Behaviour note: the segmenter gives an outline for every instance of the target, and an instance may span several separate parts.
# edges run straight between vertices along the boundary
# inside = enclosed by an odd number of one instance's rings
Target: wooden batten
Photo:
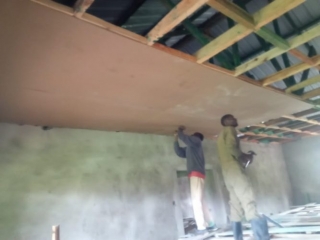
[[[266,86],[282,80],[295,74],[305,70],[311,67],[309,64],[305,63],[300,63],[288,68],[282,70],[262,80],[263,87],[264,86]],[[316,56],[311,58],[315,65],[319,65],[320,63],[320,55],[318,55]]]
[[[248,18],[244,17],[244,13],[239,11],[231,13],[231,10],[223,10],[235,19],[237,18],[241,20],[245,25],[239,24],[238,24],[203,47],[195,53],[198,63],[202,63],[206,61],[232,45],[236,42],[242,39],[247,36],[254,31],[259,29],[288,11],[296,7],[306,0],[283,0],[279,1],[275,1],[269,4],[265,7],[252,15],[255,25],[253,30],[245,26],[249,24]],[[289,49],[285,49],[279,48],[285,52]],[[279,42],[277,43],[281,44],[284,42]],[[240,73],[236,76],[238,76],[242,73]]]
[[[235,71],[235,76],[238,76],[264,63],[286,52],[287,52],[287,50],[277,47],[274,48],[256,57],[237,67]],[[320,25],[318,25],[298,36],[288,41],[289,45],[290,45],[290,49],[293,49],[319,36],[320,36]],[[312,59],[307,59],[310,60],[306,63],[315,65],[314,62],[312,64]],[[298,51],[292,51],[295,53],[298,55]],[[300,53],[298,57],[303,57]]]

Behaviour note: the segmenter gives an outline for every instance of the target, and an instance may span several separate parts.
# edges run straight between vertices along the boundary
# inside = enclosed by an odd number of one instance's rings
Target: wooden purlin
[[[288,68],[282,70],[274,74],[263,79],[262,80],[262,84],[263,86],[267,86],[276,82],[282,81],[282,80],[286,78],[294,75],[307,69],[311,68],[311,66],[309,64],[305,63],[300,63]],[[318,55],[311,58],[315,63],[317,65],[319,65],[320,63],[320,55]]]
[[[302,34],[297,36],[294,38],[289,40],[288,42],[290,46],[290,52],[291,54],[291,50],[295,56],[299,56],[300,60],[307,60],[306,64],[310,65],[308,66],[312,66],[319,65],[313,59],[303,55],[297,50],[295,50],[295,48],[319,36],[320,36],[320,25],[319,25],[310,29]],[[279,56],[284,53],[288,51],[287,50],[276,47],[274,47],[274,48],[248,61],[239,66],[235,69],[235,76],[238,76],[264,63],[274,58]]]
[[[317,89],[314,89],[303,94],[301,97],[303,100],[311,99],[312,98],[320,95],[320,88],[315,88]]]
[[[241,24],[237,24],[237,25],[228,30],[227,32],[219,36],[196,52],[194,55],[197,59],[198,64],[199,63],[203,63],[209,59],[210,58],[216,55],[240,40],[252,33],[252,30],[247,28]]]
[[[276,125],[277,125],[284,122],[288,121],[287,119],[283,118],[276,118],[278,119],[274,119],[268,120],[267,122],[263,122],[261,123],[267,126]]]
[[[307,115],[313,114],[315,113],[319,113],[320,115],[320,110],[315,108],[311,108],[297,113],[291,114],[296,117],[301,117]]]
[[[298,117],[288,115],[284,115],[281,117],[286,118],[292,120],[304,122],[309,123],[313,125],[320,125],[320,122],[314,120],[306,119],[308,118]]]
[[[235,4],[231,2],[223,0],[209,0],[207,3],[208,5],[238,23],[241,24],[250,29],[255,29],[255,25],[253,17],[248,13],[244,10]]]
[[[304,54],[298,50],[296,49],[291,49],[289,52],[290,54],[303,62],[304,62],[317,69],[320,70],[320,65],[316,65],[314,61],[309,57]]]
[[[280,130],[284,132],[290,132],[302,134],[313,135],[319,135],[319,133],[307,131],[305,131],[298,129],[284,127],[280,127],[271,125],[269,126],[262,124],[256,124],[258,125],[253,125],[251,126],[259,127],[263,128],[268,129]]]
[[[259,29],[270,22],[279,17],[283,14],[292,9],[306,1],[304,0],[283,0],[279,1],[275,1],[269,4],[265,7],[252,15],[255,24],[254,29],[247,28],[247,27],[241,24],[238,24],[196,52],[195,54],[198,63],[202,63],[206,61],[210,58],[214,56],[225,49],[248,35],[254,31]],[[242,18],[246,25],[251,24],[248,20],[243,17],[243,14],[238,11],[238,15],[235,11],[234,14],[237,14],[237,18]],[[229,10],[227,13],[231,15]],[[223,43],[223,45],[219,45],[219,43]],[[237,36],[236,31],[239,31]]]
[[[280,118],[271,120],[258,124],[249,125],[254,128],[270,129],[280,131],[272,135],[264,134],[255,134],[251,132],[241,132],[245,135],[254,137],[254,139],[246,140],[247,141],[258,141],[265,138],[274,139],[280,140],[276,138],[272,138],[272,136],[276,136],[279,134],[290,133],[294,133],[296,137],[290,138],[282,137],[286,138],[281,141],[276,141],[279,143],[283,143],[293,141],[297,139],[297,136],[303,137],[308,136],[319,136],[320,132],[316,129],[312,129],[312,127],[320,126],[320,124],[314,125],[317,121],[304,118],[302,117],[311,114],[319,113],[320,118],[320,110],[313,108],[302,111],[291,115],[293,116],[284,116]],[[290,120],[295,121],[299,121],[302,123],[298,126],[290,127],[285,125],[281,127],[277,125],[282,124]],[[303,130],[307,128],[311,130]],[[318,114],[314,115],[318,117]],[[280,138],[282,136],[277,136]]]
[[[273,32],[266,27],[257,28],[256,30],[256,27],[253,16],[235,4],[228,1],[220,0],[210,0],[206,3],[210,6],[236,22],[252,30],[258,35],[267,41],[280,48],[287,49],[291,48],[290,47],[289,43]]]
[[[285,90],[286,93],[289,93],[303,88],[307,86],[309,86],[316,83],[320,82],[320,75],[313,77],[306,80],[298,83],[286,89]],[[303,96],[302,97],[303,99]]]
[[[261,29],[255,31],[256,34],[262,38],[276,47],[281,48],[279,49],[289,50],[290,48],[290,43],[266,27],[262,27]]]
[[[266,138],[278,139],[289,140],[294,140],[294,138],[280,137],[276,135],[261,134],[257,134],[250,132],[244,132],[240,133],[243,134],[247,136],[259,137]]]

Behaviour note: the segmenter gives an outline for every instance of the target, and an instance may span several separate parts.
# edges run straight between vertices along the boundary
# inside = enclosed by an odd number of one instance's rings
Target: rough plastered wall
[[[22,126],[7,124],[0,124],[0,227],[1,239],[20,240],[38,240],[49,239],[52,225],[61,224],[61,239],[94,240],[112,239],[123,240],[177,239],[178,234],[175,211],[176,205],[173,204],[175,179],[174,172],[184,166],[184,161],[175,156],[172,147],[172,137],[140,134],[64,129],[52,129],[44,132],[40,127]],[[244,148],[252,149],[258,153],[259,158],[248,172],[253,181],[257,193],[259,209],[267,213],[287,209],[287,200],[286,192],[288,188],[281,150],[278,146],[265,146],[245,144]],[[204,147],[208,165],[212,165],[217,185],[222,186],[215,144],[213,141],[205,141]],[[215,206],[209,206],[219,219],[223,217],[223,206],[218,204],[218,199]],[[262,157],[263,153],[270,156]]]
[[[288,143],[283,145],[283,149],[288,171],[292,186],[293,194],[293,204],[295,205],[306,204],[312,202],[320,202],[320,159],[320,137],[311,137],[309,138],[305,138],[299,141]]]
[[[273,214],[278,213],[289,208],[291,204],[291,185],[287,171],[287,169],[281,145],[277,144],[261,144],[241,143],[242,149],[245,152],[252,150],[257,154],[253,163],[247,170],[253,185],[260,213],[261,212],[267,214]]]

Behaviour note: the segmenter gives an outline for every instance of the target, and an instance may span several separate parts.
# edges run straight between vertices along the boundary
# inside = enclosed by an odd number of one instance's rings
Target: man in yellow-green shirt
[[[252,154],[243,153],[240,148],[239,140],[237,137],[236,127],[238,126],[237,119],[230,114],[221,117],[221,122],[223,129],[218,138],[218,152],[225,184],[229,192],[230,202],[230,219],[233,225],[234,240],[243,240],[242,231],[242,226],[241,222],[244,217],[251,222],[253,232],[256,240],[269,240],[270,238],[266,219],[258,214],[256,207],[256,203],[251,184],[245,172],[246,162],[252,163]]]

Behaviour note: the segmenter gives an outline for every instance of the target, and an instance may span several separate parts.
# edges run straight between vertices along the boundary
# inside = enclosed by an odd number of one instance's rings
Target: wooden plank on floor
[[[312,240],[319,240],[320,235],[310,234],[289,234],[291,235],[285,234],[273,234],[270,239],[279,240],[305,240],[303,239]],[[216,237],[212,238],[208,238],[204,240],[234,240],[234,237]],[[243,240],[252,240],[253,238],[249,236],[243,236]],[[185,239],[178,239],[181,240],[191,240],[187,238],[183,238]]]
[[[276,234],[299,233],[303,232],[307,233],[320,232],[320,226],[313,226],[309,227],[297,227],[279,228],[269,228],[269,233],[272,234]],[[215,234],[219,237],[226,236],[232,236],[232,232],[230,231],[222,233]],[[244,230],[243,233],[245,235],[253,235],[252,230]],[[318,236],[320,236],[319,234]]]
[[[262,64],[286,52],[286,50],[278,47],[276,47],[252,59],[237,67],[235,71],[235,76],[238,76]],[[319,36],[320,36],[320,25],[318,25],[298,36],[288,41],[290,46],[290,49],[293,49]],[[317,64],[313,62],[313,66]],[[310,64],[310,60],[308,63]]]
[[[222,51],[236,42],[249,35],[253,30],[247,28],[241,24],[237,24],[232,28],[209,43],[196,52],[195,54],[198,63],[202,63],[206,61],[217,54]],[[304,2],[306,0],[282,0],[280,1],[274,1],[259,11],[253,14],[253,18],[255,23],[255,29],[258,30],[264,25],[272,21],[288,11]]]
[[[147,35],[148,41],[148,45],[153,45],[155,41],[156,41],[170,31],[188,17],[205,4],[208,0],[182,0],[181,2],[176,5],[176,7],[171,10]]]
[[[60,240],[60,226],[58,225],[54,225],[56,226],[52,226],[52,240]]]
[[[306,87],[307,86],[320,82],[320,75],[316,76],[312,78],[310,78],[304,81],[298,83],[286,89],[285,90],[286,93],[289,93]]]
[[[274,234],[272,238],[271,239],[281,240],[279,239],[288,240],[305,240],[305,239],[309,240],[313,240],[320,239],[320,234]]]
[[[306,63],[300,63],[288,68],[282,70],[270,76],[269,76],[262,80],[262,82],[263,86],[266,86],[282,80],[295,74],[310,68],[310,65]],[[320,55],[318,55],[311,58],[317,65],[320,64]]]
[[[281,216],[294,213],[298,212],[306,208],[304,207],[306,206],[304,206],[297,208],[293,209],[283,212],[280,213],[275,216],[278,216],[276,217]]]

